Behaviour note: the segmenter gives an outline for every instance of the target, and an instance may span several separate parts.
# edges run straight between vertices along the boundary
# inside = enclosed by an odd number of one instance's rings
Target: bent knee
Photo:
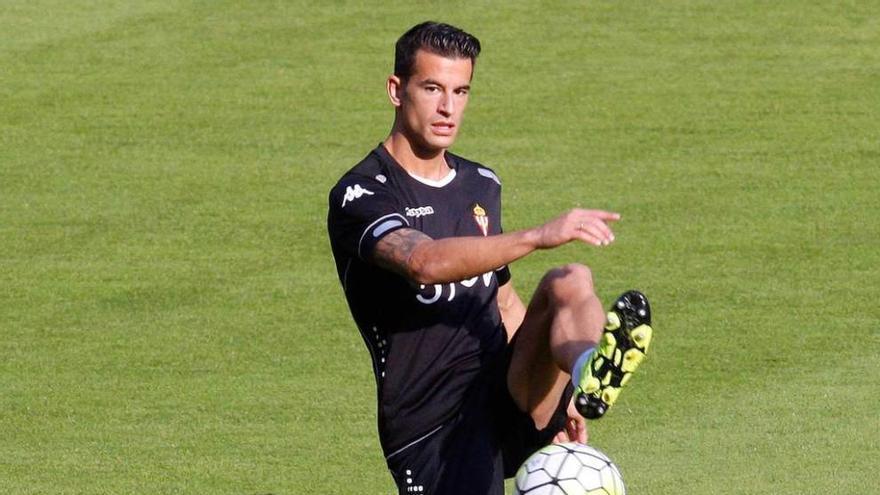
[[[573,263],[552,269],[545,276],[541,284],[542,289],[546,291],[548,296],[553,300],[559,303],[564,302],[577,301],[594,296],[594,289],[592,273],[588,267],[582,264]]]

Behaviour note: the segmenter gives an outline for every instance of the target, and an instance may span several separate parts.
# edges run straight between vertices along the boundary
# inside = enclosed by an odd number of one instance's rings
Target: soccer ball
[[[514,495],[625,495],[626,491],[619,469],[604,453],[592,447],[577,442],[550,445],[541,449],[528,458],[518,471],[515,480]]]

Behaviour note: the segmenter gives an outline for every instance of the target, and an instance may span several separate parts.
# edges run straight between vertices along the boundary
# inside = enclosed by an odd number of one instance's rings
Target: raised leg
[[[601,303],[595,293],[591,272],[585,265],[571,264],[550,271],[542,279],[527,309],[525,317],[517,333],[513,354],[507,377],[508,386],[514,400],[520,409],[530,414],[538,428],[543,428],[548,424],[570,379],[570,372],[578,357],[587,349],[598,344],[606,318]]]

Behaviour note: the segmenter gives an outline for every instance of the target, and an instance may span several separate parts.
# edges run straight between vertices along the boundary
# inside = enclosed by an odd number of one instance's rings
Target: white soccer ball
[[[528,458],[518,471],[515,480],[514,495],[625,495],[626,491],[619,469],[603,452],[586,445],[572,442],[568,443],[550,445],[541,449]]]

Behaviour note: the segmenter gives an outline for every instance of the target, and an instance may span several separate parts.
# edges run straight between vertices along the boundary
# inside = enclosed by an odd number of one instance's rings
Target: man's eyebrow
[[[441,87],[441,88],[445,87],[443,84],[435,80],[429,78],[419,82],[419,85],[423,87],[432,85]],[[466,84],[455,88],[457,90],[470,90],[471,87],[470,84]]]

